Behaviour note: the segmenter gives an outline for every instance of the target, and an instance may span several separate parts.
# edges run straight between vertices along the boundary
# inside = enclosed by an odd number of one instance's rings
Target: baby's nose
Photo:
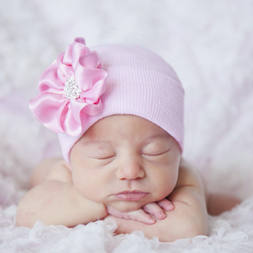
[[[145,172],[140,162],[136,159],[132,158],[132,159],[127,160],[117,169],[116,174],[117,178],[121,180],[131,180],[140,179],[144,177],[145,176]]]

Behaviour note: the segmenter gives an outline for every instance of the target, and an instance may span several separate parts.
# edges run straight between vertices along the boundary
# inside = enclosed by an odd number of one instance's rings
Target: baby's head
[[[141,117],[130,115],[116,115],[107,117],[97,122],[89,128],[73,147],[70,156],[73,183],[80,193],[84,196],[96,202],[109,204],[122,211],[129,211],[138,209],[145,204],[163,199],[174,189],[177,180],[180,155],[180,148],[177,142],[174,138],[161,128],[153,123]],[[132,194],[124,191],[139,191]]]
[[[184,92],[180,82],[173,69],[160,57],[149,51],[138,46],[113,44],[93,47],[91,52],[86,46],[83,39],[78,38],[67,48],[66,52],[59,55],[56,63],[51,65],[41,76],[39,87],[40,94],[30,101],[30,108],[36,117],[46,126],[53,131],[58,132],[64,158],[69,163],[72,170],[73,182],[82,194],[98,202],[107,203],[114,203],[119,210],[133,210],[147,203],[161,199],[172,191],[176,183],[179,160],[183,147],[183,104]],[[118,193],[126,191],[140,191],[143,193],[123,194]]]

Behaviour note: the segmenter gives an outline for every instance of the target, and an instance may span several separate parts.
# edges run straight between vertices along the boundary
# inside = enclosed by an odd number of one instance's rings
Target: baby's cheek
[[[165,198],[170,194],[171,194],[174,189],[176,185],[177,179],[173,177],[162,177],[156,191],[153,192],[154,195],[157,200],[160,200]]]
[[[90,186],[93,184],[89,184],[90,179],[81,174],[83,173],[75,173],[75,175],[73,177],[73,184],[74,186],[79,192],[80,193],[85,197],[87,197],[87,194],[88,196],[90,191],[92,194],[92,189],[90,189]]]

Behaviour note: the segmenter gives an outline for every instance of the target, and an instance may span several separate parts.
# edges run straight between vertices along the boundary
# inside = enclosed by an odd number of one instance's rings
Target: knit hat
[[[184,120],[184,91],[180,82],[176,74],[169,64],[160,57],[152,52],[139,46],[114,44],[102,45],[92,47],[90,52],[85,45],[84,39],[76,38],[71,49],[67,49],[65,54],[60,54],[58,58],[58,66],[54,66],[53,74],[42,75],[39,85],[40,94],[30,101],[30,108],[36,117],[47,127],[58,133],[64,159],[70,163],[70,153],[73,146],[87,130],[91,126],[100,119],[111,115],[122,114],[139,116],[156,124],[170,134],[178,143],[183,152]],[[75,58],[74,55],[76,44],[81,44],[85,47]],[[43,95],[49,97],[50,91],[54,97],[53,101],[46,98],[41,98],[43,91]],[[59,64],[64,64],[73,69],[64,69]],[[62,91],[51,91],[56,87],[60,86]],[[41,110],[41,104],[50,103]],[[51,77],[56,80],[48,81]],[[81,68],[78,64],[84,67],[85,71]],[[55,102],[57,95],[59,102]],[[80,100],[84,101],[82,107]],[[68,55],[72,55],[72,61],[70,56],[66,57]]]

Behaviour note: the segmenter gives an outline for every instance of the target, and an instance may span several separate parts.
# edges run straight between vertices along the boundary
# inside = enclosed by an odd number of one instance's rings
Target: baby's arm
[[[83,224],[103,218],[107,215],[106,207],[102,204],[96,203],[85,198],[74,188],[71,177],[71,173],[62,161],[55,163],[43,182],[34,187],[25,194],[19,203],[16,218],[16,224],[19,226],[23,226],[32,227],[37,220],[41,220],[44,224],[53,225],[59,225],[57,224],[65,225],[70,227],[79,224]]]
[[[118,225],[116,232],[119,233],[130,233],[135,230],[142,230],[147,238],[151,238],[155,236],[159,238],[160,241],[173,241],[180,238],[194,237],[194,236],[207,234],[208,226],[207,214],[204,190],[199,176],[183,159],[180,165],[178,182],[175,188],[168,198],[174,204],[175,208],[173,211],[166,212],[167,216],[164,220],[159,220],[153,225],[148,225],[137,221],[120,219],[112,216],[108,216],[116,221]]]

